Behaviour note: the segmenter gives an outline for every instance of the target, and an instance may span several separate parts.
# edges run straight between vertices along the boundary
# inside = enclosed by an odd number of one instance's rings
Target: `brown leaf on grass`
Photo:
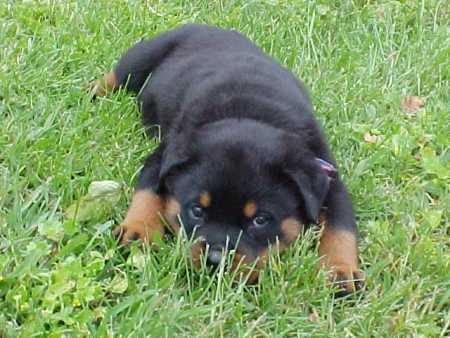
[[[377,136],[375,135],[370,134],[372,133],[366,132],[365,132],[363,136],[364,141],[368,143],[376,143],[377,139]]]
[[[426,101],[422,98],[417,96],[403,96],[401,99],[401,110],[405,113],[409,114],[413,114],[417,112],[420,108],[424,106],[425,102]]]
[[[313,308],[311,312],[308,317],[308,320],[313,323],[319,323],[320,321],[320,316],[317,310]]]
[[[375,16],[376,14],[377,18],[381,20],[385,18],[385,11],[384,7],[380,7],[382,6],[378,7],[375,11]]]

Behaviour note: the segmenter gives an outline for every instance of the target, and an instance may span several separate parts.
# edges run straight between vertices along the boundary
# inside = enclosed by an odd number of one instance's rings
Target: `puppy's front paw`
[[[341,264],[329,267],[330,271],[329,280],[330,285],[337,288],[336,297],[342,297],[348,295],[364,288],[364,276],[362,271],[352,269],[351,266]]]
[[[143,242],[146,242],[148,238],[146,230],[146,224],[135,222],[137,223],[126,223],[122,224],[114,229],[112,233],[114,237],[116,237],[121,245],[126,245],[133,241],[140,240]]]
[[[356,239],[356,235],[354,231],[342,229],[335,229],[330,225],[326,225],[320,239],[319,250],[319,254],[321,258],[319,262],[319,266],[329,272],[329,284],[338,288],[336,295],[338,297],[350,294],[362,288],[363,286],[363,274],[358,268],[358,261]]]

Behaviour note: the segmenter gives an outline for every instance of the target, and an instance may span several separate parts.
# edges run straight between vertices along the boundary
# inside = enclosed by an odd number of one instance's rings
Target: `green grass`
[[[449,3],[445,1],[189,1],[8,1],[0,2],[0,336],[12,337],[109,336],[181,336],[204,337],[228,336],[385,337],[436,337],[449,335],[450,277],[449,174],[450,170],[449,103]],[[306,82],[312,93],[314,104],[353,198],[361,234],[360,257],[366,276],[367,291],[352,301],[334,299],[322,276],[315,271],[317,256],[313,241],[301,240],[280,258],[275,257],[256,286],[233,285],[228,275],[192,271],[182,240],[162,242],[158,251],[131,247],[128,253],[118,250],[109,230],[123,218],[139,164],[156,143],[144,137],[134,99],[122,92],[91,103],[84,90],[86,83],[113,65],[123,51],[136,41],[186,22],[202,22],[240,30]],[[123,184],[120,200],[111,211],[89,222],[75,222],[65,217],[63,212],[85,194],[91,181],[114,180]],[[400,110],[400,100],[403,95],[416,95],[426,99],[425,107],[410,116]],[[364,142],[363,135],[367,132],[378,137],[375,143]]]

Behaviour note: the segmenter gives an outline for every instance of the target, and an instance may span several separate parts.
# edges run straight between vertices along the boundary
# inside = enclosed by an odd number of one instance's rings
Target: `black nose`
[[[223,248],[215,246],[209,248],[208,253],[207,260],[209,264],[214,265],[219,265],[221,261],[223,253]]]

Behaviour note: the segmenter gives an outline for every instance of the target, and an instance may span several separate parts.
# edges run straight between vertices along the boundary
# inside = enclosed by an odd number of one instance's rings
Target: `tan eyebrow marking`
[[[251,218],[255,215],[257,210],[257,206],[255,202],[253,201],[248,201],[244,206],[243,211],[244,215],[249,218]]]
[[[202,207],[205,208],[209,207],[211,203],[211,198],[210,194],[206,191],[204,191],[200,193],[199,202]]]

